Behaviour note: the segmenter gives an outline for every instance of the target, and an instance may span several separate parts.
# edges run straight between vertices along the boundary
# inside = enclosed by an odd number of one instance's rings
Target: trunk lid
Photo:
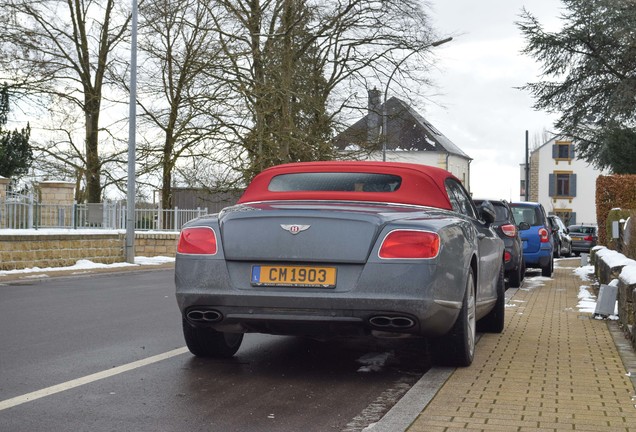
[[[520,231],[520,237],[523,242],[523,251],[527,253],[535,253],[539,251],[541,246],[539,230],[544,227],[538,226],[532,226],[529,230]]]
[[[221,238],[226,260],[255,261],[322,262],[361,263],[366,262],[379,234],[386,223],[397,218],[404,218],[417,211],[421,212],[422,208],[384,205],[329,203],[319,203],[313,204],[284,202],[286,203],[266,203],[239,205],[224,210],[220,216]]]

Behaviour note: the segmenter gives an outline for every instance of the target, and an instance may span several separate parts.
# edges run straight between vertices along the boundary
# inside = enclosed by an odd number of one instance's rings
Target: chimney
[[[372,90],[368,90],[368,103],[367,126],[367,140],[369,144],[375,144],[379,143],[379,139],[382,121],[381,110],[381,91],[376,88]]]

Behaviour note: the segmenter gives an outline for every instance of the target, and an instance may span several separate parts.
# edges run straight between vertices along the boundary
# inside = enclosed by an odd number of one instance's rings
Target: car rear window
[[[539,208],[534,206],[511,206],[511,210],[516,224],[520,224],[521,222],[525,222],[532,226],[538,226],[544,224],[541,212]]]
[[[571,226],[568,228],[571,233],[592,234],[596,234],[596,229],[595,227],[577,226]]]
[[[490,201],[493,206],[495,210],[496,215],[495,222],[506,222],[510,220],[509,213],[507,207],[500,202]],[[486,200],[477,199],[479,200],[473,200],[477,208]]]
[[[273,177],[268,186],[268,190],[276,192],[305,191],[335,191],[386,192],[392,192],[398,190],[402,180],[399,176],[387,174],[364,173],[322,172],[315,172],[313,173],[296,173],[284,174]]]
[[[494,203],[493,204],[496,214],[496,222],[499,222],[508,221],[509,219],[508,211],[506,207],[500,204]]]

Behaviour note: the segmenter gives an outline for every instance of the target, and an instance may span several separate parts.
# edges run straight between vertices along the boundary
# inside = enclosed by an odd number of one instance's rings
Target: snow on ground
[[[586,282],[591,280],[590,276],[594,274],[595,268],[591,265],[586,265],[588,266],[584,266],[576,268],[573,271],[576,275],[580,277],[582,281]]]
[[[104,229],[92,229],[88,228],[70,229],[60,229],[46,228],[44,229],[0,229],[0,236],[13,235],[38,236],[47,235],[85,235],[108,234],[126,234],[126,230]],[[178,231],[152,231],[137,231],[137,233],[150,234],[178,234]]]
[[[580,286],[578,295],[579,303],[576,305],[580,312],[594,313],[596,308],[596,298],[589,290],[590,286]]]
[[[175,258],[162,256],[154,257],[146,257],[140,256],[135,258],[135,263],[133,264],[125,262],[108,264],[95,263],[89,260],[78,260],[75,265],[64,267],[52,267],[42,268],[36,267],[16,270],[0,271],[0,276],[48,272],[63,271],[76,271],[80,272],[84,270],[99,269],[123,267],[128,267],[146,265],[158,265],[171,262],[174,262]],[[46,275],[34,275],[31,277],[46,277]]]
[[[538,276],[534,276],[530,278],[524,278],[522,286],[520,289],[524,291],[529,291],[536,288],[544,286],[544,282],[552,280],[550,277]]]
[[[590,286],[586,285],[581,285],[578,293],[579,302],[577,305],[578,311],[595,314],[597,303],[596,295],[595,297],[590,291]],[[572,271],[584,282],[589,282],[593,280],[594,270],[595,272],[594,266],[590,265],[580,267],[576,268]],[[613,315],[608,316],[607,319],[612,320],[618,320],[618,302],[616,302]],[[617,285],[619,280],[615,279],[610,282],[610,285]],[[596,319],[604,319],[601,317],[597,316]]]

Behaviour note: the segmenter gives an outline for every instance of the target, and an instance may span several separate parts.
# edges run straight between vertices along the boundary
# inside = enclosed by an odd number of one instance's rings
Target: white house
[[[415,163],[439,167],[449,171],[462,181],[466,188],[470,193],[470,163],[472,159],[411,107],[406,103],[398,98],[392,97],[386,101],[386,110],[380,101],[381,95],[379,90],[374,89],[369,91],[368,111],[366,115],[337,136],[334,140],[336,147],[345,152],[349,149],[367,148],[372,150],[368,157],[372,160],[383,160],[384,156],[387,161]],[[382,133],[383,115],[386,115],[386,142],[382,142],[385,137]]]
[[[530,158],[529,183],[529,201],[540,202],[549,214],[557,214],[567,226],[577,223],[589,223],[596,224],[596,179],[600,175],[608,174],[597,169],[587,162],[576,157],[576,144],[573,140],[557,136],[531,152]],[[525,200],[525,164],[521,164],[521,200]]]

